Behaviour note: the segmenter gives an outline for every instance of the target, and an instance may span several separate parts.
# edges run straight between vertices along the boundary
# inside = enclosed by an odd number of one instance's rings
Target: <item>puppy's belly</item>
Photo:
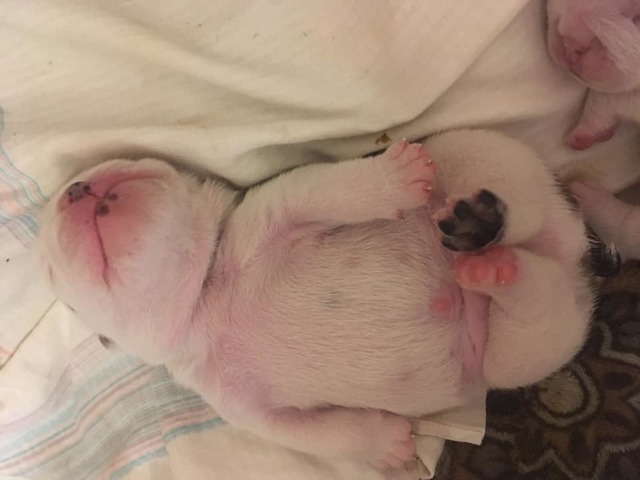
[[[488,330],[490,298],[486,296],[472,291],[462,289],[462,310],[460,319],[464,326],[460,333],[460,353],[466,374],[471,380],[481,376],[483,359]]]
[[[286,261],[272,262],[263,269],[269,276],[253,284],[249,278],[240,283],[239,298],[252,298],[234,313],[234,342],[243,354],[233,362],[233,369],[245,369],[249,358],[256,372],[255,378],[268,393],[260,398],[273,406],[296,406],[303,409],[324,405],[379,408],[405,414],[426,414],[463,403],[469,392],[483,385],[481,371],[487,328],[488,300],[472,292],[462,291],[453,279],[451,260],[437,242],[429,224],[421,222],[406,222],[394,228],[379,227],[374,238],[368,226],[355,227],[332,235],[320,244],[304,240],[286,251]]]
[[[454,349],[464,368],[463,381],[471,382],[482,375],[482,364],[487,337],[490,300],[488,296],[460,288],[456,285],[442,287],[431,303],[431,308],[436,316],[441,316],[443,321],[449,321],[458,324],[458,333]]]
[[[291,405],[304,409],[327,405],[339,405],[360,408],[379,408],[407,415],[423,415],[462,404],[483,385],[482,364],[487,332],[489,299],[474,292],[461,290],[458,286],[447,282],[434,296],[425,295],[422,312],[404,317],[385,315],[375,317],[369,312],[347,318],[337,315],[317,321],[301,309],[299,318],[288,324],[285,331],[256,327],[252,341],[249,335],[233,341],[241,349],[221,355],[233,364],[227,384],[235,391],[239,385],[230,385],[247,375],[248,362],[252,364],[252,380],[240,382],[245,385],[260,385],[260,400],[274,408]],[[253,396],[243,388],[241,396]]]

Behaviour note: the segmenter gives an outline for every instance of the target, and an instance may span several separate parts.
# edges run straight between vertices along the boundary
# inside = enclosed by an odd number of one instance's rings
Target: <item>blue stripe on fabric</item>
[[[166,444],[182,436],[190,434],[217,428],[226,425],[225,421],[219,417],[217,417],[203,422],[181,426],[171,430],[163,435],[163,439]],[[117,470],[110,475],[110,480],[117,480],[125,476],[137,467],[152,460],[168,456],[168,453],[165,447],[161,447],[153,452],[143,455]]]
[[[0,173],[5,174],[10,181],[13,180],[20,185],[20,186],[31,206],[38,206],[48,201],[48,199],[41,190],[37,182],[31,177],[17,168],[13,163],[0,142],[0,155],[3,155],[10,167],[14,172],[15,178],[12,178],[9,173],[0,169]],[[4,120],[4,109],[0,106],[0,136],[4,130],[5,123]],[[38,198],[32,198],[29,193],[29,187],[33,187]]]
[[[23,476],[27,473],[30,478],[48,480],[92,480],[105,474],[114,460],[129,449],[150,442],[149,449],[154,449],[160,444],[166,444],[182,436],[218,427],[225,424],[198,395],[176,384],[165,369],[141,364],[131,357],[109,358],[91,348],[93,340],[84,342],[75,365],[82,365],[79,377],[72,367],[64,373],[59,385],[45,405],[27,421],[17,421],[10,438],[9,431],[3,432],[4,446],[0,441],[0,455],[5,455],[0,464],[0,474]],[[57,439],[66,431],[76,426],[81,413],[92,403],[100,404],[101,400],[110,402],[98,416],[88,416],[86,424],[62,444]],[[166,454],[161,448],[153,455],[143,452],[110,477],[117,480],[139,465]],[[100,398],[110,394],[120,383],[141,372],[143,384],[121,388],[122,395],[108,400]],[[163,422],[179,422],[163,433]],[[206,414],[205,420],[189,420],[189,416]],[[32,452],[37,446],[47,450]],[[29,453],[35,453],[34,459],[27,459]],[[65,427],[59,433],[53,429]],[[47,439],[37,438],[47,434]],[[88,374],[89,382],[84,381]],[[178,418],[185,415],[184,421]],[[100,393],[94,393],[99,387]]]
[[[30,246],[34,238],[34,234],[29,229],[17,222],[9,222],[5,225],[0,224],[0,228],[7,228],[11,233],[25,248]]]
[[[1,140],[1,136],[5,126],[3,110],[0,106],[0,155],[4,160],[0,166],[0,178],[9,188],[8,194],[13,198],[9,201],[14,202],[28,212],[41,208],[48,200],[41,190],[37,182],[28,175],[16,167],[4,148]],[[34,216],[27,213],[15,215],[0,212],[0,228],[6,227],[26,246],[37,234],[39,228],[38,223]],[[35,198],[31,195],[30,190],[35,190]],[[16,232],[16,226],[23,231],[22,233]]]
[[[9,216],[1,212],[0,213],[0,227],[7,227],[11,228],[16,225],[20,227],[23,231],[32,238],[38,232],[39,228],[38,224],[34,217],[26,214],[20,214],[16,216]]]
[[[83,431],[83,435],[77,441],[60,451],[54,451],[55,456],[49,456],[41,462],[23,466],[19,475],[31,475],[40,471],[61,473],[58,464],[67,464],[81,456],[85,459],[74,472],[73,479],[86,478],[93,478],[88,475],[99,469],[104,469],[113,457],[126,446],[126,441],[145,436],[157,436],[158,424],[151,408],[146,411],[139,411],[132,409],[118,417],[122,422],[121,428],[109,430],[110,436],[105,438],[98,435],[104,430],[105,418],[108,418],[113,410],[121,410],[122,406],[116,405],[110,411],[106,412]],[[126,429],[122,429],[126,425],[132,431],[127,438],[121,438]],[[95,441],[99,437],[103,441]],[[93,439],[89,443],[86,439]],[[87,471],[81,475],[83,470]]]
[[[52,430],[63,426],[72,420],[76,420],[92,403],[115,385],[124,381],[146,367],[145,365],[139,365],[120,377],[112,381],[106,387],[101,387],[99,392],[95,394],[79,408],[76,404],[72,403],[64,410],[56,415],[53,419],[43,423],[41,426],[21,435],[19,442],[15,444],[0,444],[0,452],[6,453],[20,448],[22,444],[38,440],[38,437],[45,435]],[[42,444],[53,440],[74,426],[73,422],[61,430],[54,434],[50,434],[47,438],[39,440],[39,443],[33,445],[28,449],[9,456],[0,457],[0,462],[7,462],[20,455],[27,453]],[[79,389],[76,396],[82,396],[81,390],[86,390],[94,388],[95,376],[94,379],[90,380]]]
[[[163,439],[167,444],[176,439],[187,434],[203,431],[220,427],[228,424],[220,417],[216,417],[199,423],[181,426],[171,430],[163,435]]]

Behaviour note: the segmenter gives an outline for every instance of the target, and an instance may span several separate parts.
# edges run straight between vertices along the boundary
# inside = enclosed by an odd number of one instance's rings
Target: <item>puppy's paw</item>
[[[485,189],[481,189],[470,198],[454,199],[448,199],[447,206],[437,212],[434,218],[442,235],[441,244],[452,251],[472,251],[481,249],[497,242],[502,238],[504,232],[506,209],[506,204],[493,193]]]
[[[573,149],[578,150],[585,150],[591,147],[595,144],[607,141],[613,137],[616,129],[616,125],[602,129],[598,129],[585,124],[581,124],[570,133],[565,140],[566,144]]]
[[[487,250],[480,254],[464,254],[458,257],[454,263],[455,278],[460,286],[473,290],[482,290],[498,286],[505,286],[513,284],[518,279],[518,270],[517,259],[514,253],[509,247],[499,246]]]
[[[416,453],[416,444],[412,432],[412,426],[409,420],[404,417],[382,411],[370,411],[369,438],[370,442],[367,453],[369,463],[375,468],[381,471],[401,468],[409,461],[413,459]]]
[[[389,171],[387,179],[393,190],[392,195],[392,202],[400,218],[405,211],[417,208],[425,204],[431,196],[435,181],[435,166],[424,146],[418,143],[411,144],[405,141],[399,141],[390,146],[388,150],[380,156],[380,160],[385,163],[385,169]]]

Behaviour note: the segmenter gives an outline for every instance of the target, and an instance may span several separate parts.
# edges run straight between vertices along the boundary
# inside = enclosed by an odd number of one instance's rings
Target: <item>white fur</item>
[[[582,149],[590,147],[593,143],[608,140],[621,120],[640,122],[640,0],[547,0],[547,47],[552,58],[557,64],[571,72],[577,79],[590,87],[581,119],[567,138],[567,143],[574,148]]]
[[[578,125],[571,131],[566,140],[568,145],[577,149],[584,149],[610,138],[620,121],[630,121],[640,126],[640,0],[548,0],[548,48],[551,56],[558,65],[573,71],[574,76],[590,87]],[[580,182],[570,187],[580,203],[586,219],[603,240],[615,243],[622,255],[627,258],[640,258],[640,208],[625,204],[592,182]],[[575,55],[593,55],[592,71],[581,74],[572,68],[564,53],[573,50],[586,50]]]
[[[421,146],[398,143],[377,157],[301,167],[249,190],[243,197],[216,181],[199,183],[156,160],[106,162],[74,179],[106,184],[115,175],[141,177],[109,187],[119,195],[106,217],[93,215],[92,197],[70,205],[62,194],[49,205],[42,226],[39,249],[57,295],[98,332],[112,338],[118,346],[150,362],[166,363],[177,379],[200,393],[229,422],[298,450],[324,455],[351,455],[383,468],[399,466],[415,452],[408,419],[458,405],[486,388],[522,386],[540,380],[570,360],[585,339],[594,297],[579,264],[588,247],[582,221],[568,206],[539,157],[521,143],[488,131],[457,131],[436,136],[426,143],[434,161],[430,163]],[[459,303],[443,314],[430,307],[442,288],[460,293],[453,267],[469,256],[444,250],[431,217],[449,197],[469,196],[481,188],[490,189],[508,205],[504,245],[514,258],[519,277],[508,285],[462,285],[489,300],[487,339],[479,376],[466,377],[458,349],[467,328],[464,308]]]
[[[626,92],[640,88],[640,0],[547,0],[547,46],[552,59],[559,65],[568,70],[578,79],[595,90],[605,92]]]

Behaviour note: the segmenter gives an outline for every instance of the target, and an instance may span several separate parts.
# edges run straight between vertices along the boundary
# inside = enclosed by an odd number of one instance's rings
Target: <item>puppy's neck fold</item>
[[[217,270],[219,245],[224,233],[227,220],[235,208],[241,196],[240,192],[232,189],[220,181],[211,180],[206,182],[202,187],[197,206],[198,214],[195,222],[196,252],[196,257],[208,260],[202,262],[201,268],[196,272],[197,278],[198,290],[193,302],[189,322],[176,353],[168,362],[178,365],[190,363],[207,354],[211,335],[215,335],[215,327],[218,317],[222,315],[214,302],[213,309],[211,303],[213,298],[217,297],[216,292],[221,286],[221,281],[216,275]]]

